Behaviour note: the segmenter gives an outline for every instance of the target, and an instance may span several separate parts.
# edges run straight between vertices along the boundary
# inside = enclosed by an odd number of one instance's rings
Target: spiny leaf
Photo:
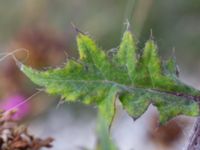
[[[130,32],[126,31],[123,37],[117,54],[110,59],[103,50],[101,50],[91,38],[80,33],[77,38],[78,47],[80,58],[78,61],[69,60],[64,68],[48,70],[46,71],[38,71],[30,68],[24,65],[21,66],[21,70],[35,83],[46,88],[47,92],[53,94],[59,94],[68,101],[80,101],[86,104],[90,104],[97,105],[99,109],[99,113],[105,118],[108,126],[111,124],[115,111],[115,101],[117,96],[122,103],[123,106],[131,116],[137,118],[147,109],[148,105],[152,103],[157,107],[160,112],[160,119],[162,124],[176,115],[183,114],[191,116],[195,116],[199,115],[198,101],[200,100],[200,92],[192,87],[186,85],[179,80],[178,76],[174,75],[175,71],[175,62],[170,60],[166,64],[158,57],[158,48],[154,41],[151,39],[146,42],[142,55],[137,58],[136,54],[137,47],[133,38]]]
[[[136,44],[134,39],[133,38],[131,33],[129,32],[125,32],[121,43],[120,46],[119,50],[116,56],[117,56],[117,61],[122,65],[126,67],[128,75],[129,75],[130,80],[131,80],[133,84],[134,82],[135,77],[136,73],[135,72],[137,60],[136,55]]]
[[[155,85],[158,79],[159,78],[160,78],[162,70],[161,69],[161,63],[159,57],[157,53],[157,47],[154,42],[153,40],[150,40],[146,42],[145,47],[138,66],[138,75],[137,81],[140,81],[141,86],[142,84],[146,86],[147,85],[149,85],[154,88],[157,85]]]
[[[168,59],[164,65],[166,65],[163,67],[166,67],[165,72],[166,70],[166,74],[170,76],[175,78],[179,77],[179,72],[178,67],[176,63],[176,58],[174,54],[172,55],[174,56],[172,56]]]
[[[104,52],[99,48],[98,48],[93,40],[87,36],[82,34],[79,34],[77,40],[79,52],[81,62],[82,61],[88,65],[93,66],[98,72],[100,74],[106,79],[107,78],[111,78],[110,75],[111,75],[109,71],[108,71],[111,66],[109,62],[108,58]]]

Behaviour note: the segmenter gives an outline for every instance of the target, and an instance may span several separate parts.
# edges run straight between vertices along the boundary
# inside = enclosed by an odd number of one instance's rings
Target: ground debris
[[[12,111],[7,113],[3,112],[0,112],[0,150],[41,150],[41,148],[51,148],[52,146],[53,138],[49,137],[50,138],[44,139],[38,138],[34,136],[29,133],[27,127],[24,126],[19,124],[16,120],[13,119],[13,115],[15,115],[16,111]]]

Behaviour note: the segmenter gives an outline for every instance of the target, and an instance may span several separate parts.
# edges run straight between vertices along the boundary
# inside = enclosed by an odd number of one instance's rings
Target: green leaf
[[[38,71],[24,65],[21,65],[21,70],[36,84],[46,88],[47,92],[51,94],[56,94],[60,95],[68,101],[80,101],[86,104],[91,104],[95,105],[99,108],[99,112],[106,120],[108,126],[110,125],[115,114],[115,101],[117,97],[122,102],[123,106],[132,117],[137,118],[146,110],[149,104],[154,104],[160,112],[160,117],[161,123],[163,123],[175,116],[181,114],[192,116],[196,116],[199,115],[198,101],[200,100],[200,92],[192,87],[186,85],[179,80],[177,75],[175,75],[176,67],[175,61],[170,59],[166,64],[159,58],[157,44],[151,39],[146,42],[143,52],[139,57],[137,53],[137,47],[134,39],[129,31],[126,31],[123,37],[117,54],[110,59],[105,52],[99,48],[93,40],[89,37],[80,33],[77,37],[78,48],[80,57],[78,61],[69,60],[64,68],[58,68],[45,71]]]
[[[99,74],[105,79],[109,78],[107,79],[113,78],[109,76],[111,75],[109,69],[111,66],[108,58],[104,52],[99,48],[98,48],[93,40],[87,36],[82,34],[79,34],[77,38],[78,48],[79,49],[80,61],[81,61],[86,65],[90,66],[91,67],[96,71],[98,71]]]
[[[176,58],[174,54],[173,55],[173,56],[167,60],[168,61],[164,63],[164,67],[166,67],[165,70],[167,75],[171,76],[172,77],[177,78],[179,76],[179,72],[178,67],[176,63]]]
[[[161,62],[157,53],[157,47],[154,42],[153,40],[148,40],[145,45],[145,47],[142,56],[141,56],[139,64],[137,69],[138,75],[137,73],[137,78],[136,82],[140,85],[149,86],[154,88],[156,85],[156,83],[160,78],[162,72],[161,67]]]
[[[120,46],[119,50],[116,56],[117,58],[117,62],[121,65],[125,67],[126,67],[128,76],[129,76],[129,78],[132,82],[133,83],[134,83],[136,72],[135,72],[137,60],[136,53],[136,44],[134,39],[133,38],[131,33],[129,32],[125,32],[121,43]]]

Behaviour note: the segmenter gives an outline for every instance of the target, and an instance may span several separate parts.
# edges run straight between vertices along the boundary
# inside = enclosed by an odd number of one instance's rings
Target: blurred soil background
[[[127,19],[129,20],[131,30],[138,42],[138,46],[142,49],[146,40],[150,38],[150,31],[151,29],[159,48],[159,53],[163,60],[172,55],[172,51],[174,48],[181,73],[180,79],[190,85],[200,89],[200,28],[200,0],[105,0],[23,0],[0,0],[0,50],[1,58],[7,53],[16,51],[16,57],[24,63],[38,69],[44,69],[64,66],[68,58],[73,57],[78,57],[74,30],[71,23],[75,24],[81,31],[89,33],[98,43],[103,49],[108,50],[118,47],[123,33],[126,28]],[[15,117],[24,123],[30,125],[30,130],[35,134],[41,137],[52,136],[55,140],[53,149],[60,150],[74,150],[84,148],[92,149],[96,142],[96,109],[92,106],[86,106],[79,103],[61,103],[60,97],[52,96],[41,92],[19,107],[19,113]],[[123,150],[143,150],[147,149],[158,150],[181,150],[185,145],[195,119],[182,116],[175,121],[172,120],[169,124],[158,129],[155,125],[155,121],[158,116],[155,107],[151,106],[144,116],[133,125],[133,120],[119,107],[119,111],[112,130],[113,137],[119,147]],[[38,87],[34,85],[23,75],[11,57],[1,60],[0,67],[0,108],[8,110],[14,107],[25,100],[38,91]],[[29,51],[29,57],[24,49]]]

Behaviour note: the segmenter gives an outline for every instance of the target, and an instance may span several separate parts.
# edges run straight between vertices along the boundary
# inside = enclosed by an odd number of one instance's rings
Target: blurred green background
[[[152,29],[156,40],[159,46],[160,52],[165,59],[165,55],[170,55],[172,48],[175,47],[178,62],[183,70],[187,70],[190,72],[197,72],[199,66],[197,62],[199,58],[200,51],[199,50],[200,42],[198,41],[200,36],[200,0],[141,0],[64,0],[19,0],[14,1],[12,0],[1,0],[0,11],[0,41],[1,47],[6,47],[16,36],[24,28],[38,27],[43,28],[51,28],[64,35],[68,44],[71,49],[76,49],[75,42],[75,38],[71,24],[71,21],[84,32],[89,32],[98,42],[103,48],[108,49],[118,46],[122,33],[125,28],[124,24],[128,18],[131,25],[131,29],[139,42],[139,46],[142,47],[144,42],[149,38],[150,30]]]
[[[34,67],[40,68],[52,66],[62,66],[68,56],[77,56],[75,34],[74,30],[71,24],[75,24],[81,31],[89,33],[106,51],[118,47],[120,41],[123,33],[126,28],[127,19],[129,20],[130,28],[138,42],[138,46],[142,49],[146,40],[150,37],[150,31],[153,30],[153,35],[158,45],[161,56],[164,59],[172,55],[172,49],[174,49],[181,72],[181,80],[200,89],[200,49],[199,51],[200,43],[200,0],[13,0],[0,0],[0,52],[9,52],[18,48],[25,48],[30,50],[30,56],[27,61],[28,64]],[[30,96],[34,91],[35,87],[21,74],[15,64],[10,60],[1,62],[0,75],[0,93],[1,99],[5,99],[14,95],[22,95],[26,97]],[[33,104],[32,114],[38,117],[38,112],[42,112],[56,103],[48,99],[55,99],[48,96],[41,95],[36,97],[41,101],[31,101]],[[92,114],[96,111],[93,109],[88,112],[88,108],[80,104],[74,105],[65,106],[73,113],[77,110],[82,109],[88,114]],[[51,108],[55,108],[55,104]]]

